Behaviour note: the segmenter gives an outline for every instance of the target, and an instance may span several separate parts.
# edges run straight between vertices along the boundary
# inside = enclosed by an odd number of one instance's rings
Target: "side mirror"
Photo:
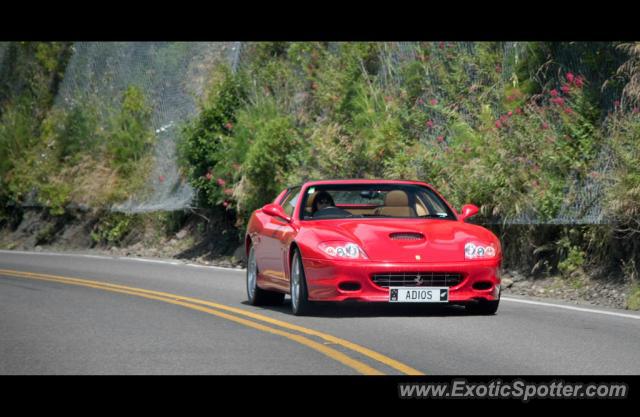
[[[464,221],[469,218],[477,214],[479,210],[480,209],[476,206],[472,204],[463,205],[460,216],[460,220]]]
[[[280,205],[274,203],[270,203],[262,207],[262,211],[266,214],[275,217],[279,217],[283,219],[287,222],[291,222],[291,217],[286,214],[283,209]]]

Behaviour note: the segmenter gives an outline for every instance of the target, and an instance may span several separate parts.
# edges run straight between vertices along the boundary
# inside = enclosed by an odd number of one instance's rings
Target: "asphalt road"
[[[467,316],[460,307],[354,305],[322,308],[315,317],[294,317],[287,299],[282,307],[256,308],[245,303],[245,271],[183,264],[179,262],[62,254],[46,254],[0,251],[0,374],[413,374],[495,375],[544,374],[640,374],[640,314],[623,311],[578,307],[568,304],[531,303],[524,299],[504,298],[496,316]]]

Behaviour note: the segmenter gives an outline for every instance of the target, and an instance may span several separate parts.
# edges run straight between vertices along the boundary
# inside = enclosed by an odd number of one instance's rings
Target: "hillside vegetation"
[[[507,242],[507,264],[538,273],[559,272],[568,275],[585,266],[635,270],[638,259],[637,237],[640,179],[638,175],[640,123],[636,90],[627,81],[637,81],[637,47],[607,43],[575,44],[530,43],[509,55],[503,43],[466,43],[428,42],[410,46],[411,59],[399,59],[386,43],[259,43],[246,46],[243,63],[236,72],[221,66],[214,74],[199,117],[185,128],[181,149],[183,170],[199,193],[199,205],[223,207],[236,214],[240,230],[251,212],[275,196],[283,187],[310,179],[335,178],[396,178],[425,180],[433,184],[458,207],[471,201],[482,208],[477,222],[490,224]],[[557,226],[548,225],[578,198],[583,186],[596,184],[603,190],[596,203],[603,217],[593,225]],[[587,215],[578,208],[568,213],[578,222]],[[523,226],[506,226],[519,218],[527,220]],[[602,169],[602,160],[612,161],[613,167]]]
[[[506,252],[505,267],[540,276],[557,274],[571,280],[586,271],[595,276],[617,276],[636,282],[640,257],[640,99],[640,48],[638,43],[473,43],[427,42],[398,45],[390,43],[330,43],[265,42],[244,44],[238,67],[216,66],[196,117],[184,125],[178,147],[182,172],[197,192],[196,206],[208,226],[219,225],[239,239],[251,212],[274,198],[283,187],[314,178],[394,178],[427,180],[440,190],[456,207],[472,202],[482,209],[474,221],[489,226],[502,238]],[[18,208],[34,201],[46,207],[53,216],[62,215],[71,202],[100,210],[143,191],[154,139],[149,120],[150,111],[145,92],[132,85],[123,95],[119,107],[98,112],[100,97],[90,97],[61,110],[52,104],[73,46],[66,43],[10,43],[0,73],[0,201],[5,223]],[[143,222],[125,214],[111,214],[92,229],[96,241],[116,244]],[[585,190],[595,190],[596,200],[584,200]]]

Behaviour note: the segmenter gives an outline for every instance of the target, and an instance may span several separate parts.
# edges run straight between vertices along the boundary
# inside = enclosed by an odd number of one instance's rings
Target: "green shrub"
[[[98,222],[93,228],[91,235],[92,240],[97,244],[116,245],[120,244],[135,227],[139,225],[140,216],[113,212],[102,216]]]
[[[97,110],[94,104],[88,100],[83,100],[73,105],[69,111],[62,115],[63,120],[61,121],[60,126],[56,126],[55,137],[57,141],[57,155],[60,161],[64,162],[68,160],[71,164],[77,162],[81,154],[87,154],[92,152],[98,143],[97,133],[99,122]]]
[[[244,213],[250,213],[275,197],[287,185],[288,173],[298,168],[296,157],[297,151],[301,144],[291,119],[286,116],[280,115],[265,121],[260,128],[254,132],[254,138],[248,151],[242,169],[244,176],[246,190],[240,197],[239,205]]]
[[[206,207],[219,204],[223,193],[213,186],[218,182],[211,182],[213,175],[212,170],[221,162],[228,158],[221,150],[220,146],[225,137],[233,130],[236,120],[235,113],[245,96],[245,91],[240,78],[232,73],[228,67],[222,65],[214,72],[207,96],[197,117],[184,127],[178,146],[179,157],[182,168],[191,184],[198,192],[200,204]]]
[[[635,285],[632,289],[626,301],[626,308],[630,310],[640,310],[640,285]]]
[[[556,252],[560,260],[558,263],[558,269],[563,276],[568,277],[574,272],[583,267],[585,263],[586,254],[579,246],[576,242],[580,242],[584,240],[581,231],[575,228],[571,228],[565,230],[561,238],[556,243]]]
[[[270,200],[286,185],[293,181],[305,149],[291,118],[280,113],[274,101],[268,98],[239,110],[236,115],[237,126],[224,135],[220,136],[213,160],[218,160],[205,175],[192,182],[199,186],[201,201],[210,207],[222,205],[229,208],[234,207],[238,209],[240,216],[245,216]]]
[[[35,240],[35,244],[38,245],[48,244],[52,242],[55,237],[57,230],[56,225],[52,223],[47,223],[37,234]]]
[[[46,124],[51,106],[71,53],[71,44],[56,42],[11,42],[8,47],[0,74],[0,205],[4,206],[19,205],[23,203],[27,194],[36,191],[37,201],[52,201],[51,213],[60,213],[68,198],[68,187],[57,185],[48,187],[49,177],[55,175],[60,168],[51,161],[49,137]]]
[[[38,120],[34,117],[29,100],[23,97],[16,102],[6,108],[1,115],[0,124],[0,175],[4,175],[10,171],[31,149],[38,141]]]
[[[630,114],[618,113],[609,119],[608,126],[610,137],[609,143],[616,165],[609,179],[610,185],[607,189],[605,198],[607,211],[617,222],[622,230],[627,233],[640,233],[640,225],[637,224],[640,217],[640,148],[638,138],[640,138],[640,119],[637,114]]]
[[[147,103],[141,90],[134,86],[129,86],[123,95],[121,107],[112,122],[112,130],[108,132],[107,143],[107,149],[113,158],[114,164],[125,176],[133,171],[135,164],[147,154],[153,145],[154,134],[151,128],[151,109]]]
[[[558,268],[563,275],[568,276],[575,271],[584,265],[585,261],[585,256],[584,251],[580,250],[577,246],[571,246],[568,251],[568,254],[566,258],[558,263]]]
[[[40,121],[44,118],[52,103],[72,51],[70,42],[11,42],[8,46],[0,73],[0,113],[3,112],[3,108],[9,106],[20,97],[28,97],[30,102],[30,109],[34,117]]]
[[[39,186],[38,200],[43,206],[48,208],[50,215],[57,216],[64,214],[66,205],[70,202],[70,198],[71,188],[69,184],[56,182],[45,182]]]
[[[28,100],[23,98],[12,105],[7,107],[0,117],[0,200],[3,205],[19,203],[23,200],[24,195],[34,187],[38,179],[37,171],[34,167],[38,154],[36,150],[39,144],[38,129],[39,122],[34,116]]]

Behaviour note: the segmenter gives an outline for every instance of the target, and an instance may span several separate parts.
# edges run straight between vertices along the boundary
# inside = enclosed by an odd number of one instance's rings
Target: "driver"
[[[334,200],[328,192],[324,191],[320,191],[316,196],[312,204],[312,213],[316,213],[317,211],[328,207],[335,206]]]

